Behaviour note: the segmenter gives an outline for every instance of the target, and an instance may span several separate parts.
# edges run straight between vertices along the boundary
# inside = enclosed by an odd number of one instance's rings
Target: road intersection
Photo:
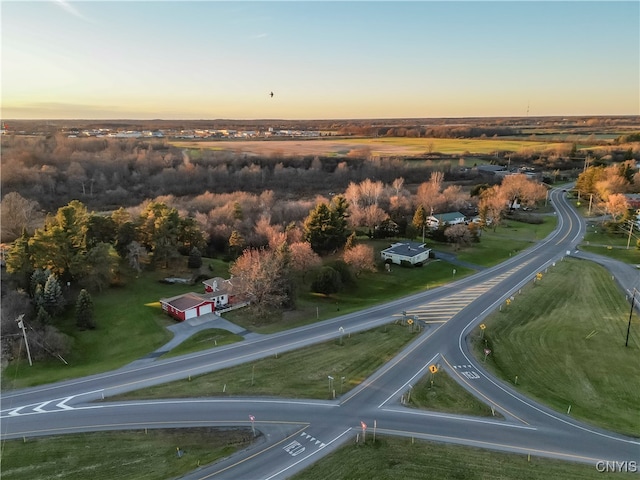
[[[574,249],[584,234],[584,222],[567,203],[560,189],[549,194],[558,214],[558,227],[547,239],[503,263],[447,285],[344,316],[271,335],[254,336],[236,344],[174,358],[133,364],[112,372],[34,388],[4,392],[0,398],[1,437],[5,439],[86,431],[201,426],[250,426],[262,432],[258,443],[224,461],[198,469],[183,478],[191,479],[285,479],[297,473],[340,446],[369,434],[396,435],[562,459],[594,464],[599,461],[634,461],[640,464],[640,441],[580,423],[533,401],[490,375],[471,353],[466,339],[485,317],[509,299],[517,300],[518,292],[540,272],[552,268]],[[404,319],[413,318],[425,329],[419,336],[359,386],[331,401],[243,397],[179,399],[109,402],[110,396],[229,367]],[[501,418],[481,418],[408,409],[402,404],[414,384],[436,364],[447,371],[456,381],[499,413]]]

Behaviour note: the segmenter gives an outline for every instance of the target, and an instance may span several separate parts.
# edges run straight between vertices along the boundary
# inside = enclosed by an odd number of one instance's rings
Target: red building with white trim
[[[179,321],[183,321],[203,315],[214,311],[216,302],[207,295],[203,295],[191,292],[184,294],[169,298],[159,299],[163,310]]]

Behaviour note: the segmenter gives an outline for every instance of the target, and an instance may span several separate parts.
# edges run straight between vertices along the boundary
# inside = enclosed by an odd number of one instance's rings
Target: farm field
[[[512,139],[450,139],[428,138],[405,138],[391,137],[387,138],[318,139],[307,140],[299,139],[275,140],[236,140],[202,141],[171,141],[170,143],[178,147],[208,149],[253,155],[272,156],[305,156],[312,155],[335,156],[346,156],[351,152],[366,151],[375,156],[423,156],[429,153],[438,153],[452,155],[475,154],[491,154],[497,151],[518,151],[524,148],[539,150],[553,149],[557,147],[563,147],[563,143],[554,143]]]

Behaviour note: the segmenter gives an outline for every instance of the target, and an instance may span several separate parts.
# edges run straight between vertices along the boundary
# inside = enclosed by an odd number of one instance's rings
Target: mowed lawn
[[[487,326],[482,341],[478,335],[474,338],[474,348],[478,357],[483,358],[482,350],[486,346],[492,350],[486,362],[487,367],[504,380],[514,383],[527,395],[563,413],[570,409],[570,415],[586,422],[633,436],[640,436],[640,324],[637,313],[633,314],[628,348],[625,343],[630,312],[630,303],[612,280],[606,269],[591,262],[567,258],[546,272],[541,280],[524,288],[511,304],[492,314],[484,322]]]
[[[4,388],[18,388],[47,383],[70,378],[74,378],[118,368],[147,354],[170,340],[172,335],[164,326],[174,323],[162,310],[159,302],[160,298],[178,295],[199,288],[198,286],[159,283],[158,279],[168,275],[165,271],[143,273],[138,279],[133,276],[126,279],[126,286],[109,288],[101,293],[92,295],[96,330],[81,331],[76,328],[73,304],[69,307],[66,316],[56,323],[62,331],[71,337],[73,348],[70,354],[63,357],[69,364],[65,365],[59,360],[53,358],[35,362],[31,367],[26,360],[11,363],[3,372],[2,380]]]
[[[612,475],[604,475],[596,470],[594,465],[579,464],[521,454],[510,454],[475,448],[435,443],[401,438],[377,436],[375,445],[372,440],[372,430],[367,430],[367,445],[348,444],[291,478],[291,480],[324,480],[329,479],[352,480],[487,480],[491,479],[510,480],[580,480],[608,478]],[[614,474],[615,479],[626,479],[637,478],[636,473]]]
[[[196,469],[200,465],[205,465],[229,456],[236,451],[249,445],[254,439],[251,428],[221,429],[204,427],[184,429],[157,429],[110,432],[100,432],[2,441],[2,480],[60,479],[69,480],[108,480],[119,479],[152,480],[176,478]]]
[[[326,399],[333,398],[333,389],[338,396],[351,390],[397,354],[399,350],[418,335],[407,326],[392,324],[362,332],[344,335],[341,341],[337,339],[290,352],[275,352],[272,356],[238,366],[182,380],[135,391],[114,398],[123,399],[150,398],[174,398],[225,395],[254,395]],[[330,384],[327,377],[332,376],[335,380]]]

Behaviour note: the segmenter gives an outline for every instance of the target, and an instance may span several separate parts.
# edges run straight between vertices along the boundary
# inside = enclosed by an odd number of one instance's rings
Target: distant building
[[[403,260],[408,262],[413,265],[426,262],[428,260],[431,249],[426,247],[424,243],[414,242],[409,241],[407,242],[403,242],[395,243],[386,249],[381,251],[381,257],[383,261],[390,260],[392,263],[400,265]]]
[[[434,214],[427,217],[427,226],[432,229],[436,229],[445,224],[453,225],[463,223],[465,223],[465,215],[459,212],[447,212],[449,213]]]

